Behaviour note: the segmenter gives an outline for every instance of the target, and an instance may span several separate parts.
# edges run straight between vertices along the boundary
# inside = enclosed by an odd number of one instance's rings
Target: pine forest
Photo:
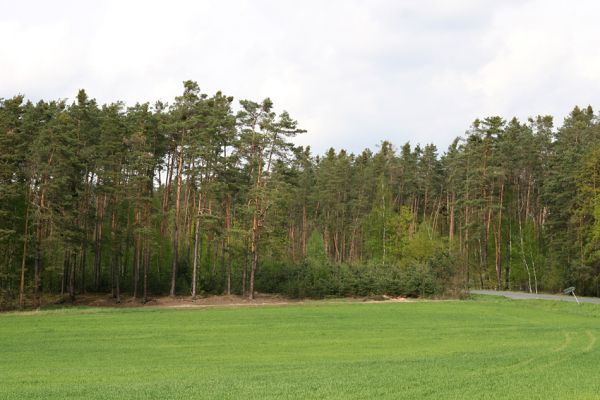
[[[236,294],[252,298],[257,293],[277,293],[292,297],[308,297],[389,295],[451,297],[471,288],[515,289],[529,292],[556,291],[574,284],[582,294],[600,296],[600,117],[589,107],[575,107],[560,124],[549,116],[536,116],[524,121],[509,117],[481,116],[445,150],[430,144],[383,142],[376,148],[352,155],[341,147],[318,155],[292,141],[304,132],[302,123],[267,99],[238,101],[222,93],[203,94],[196,82],[185,81],[182,94],[169,104],[99,104],[81,89],[73,102],[62,100],[31,102],[22,95],[0,100],[0,308],[40,306],[48,296],[63,296],[67,302],[86,292],[111,295],[116,303],[127,297],[143,302],[160,295],[197,297],[209,294]]]

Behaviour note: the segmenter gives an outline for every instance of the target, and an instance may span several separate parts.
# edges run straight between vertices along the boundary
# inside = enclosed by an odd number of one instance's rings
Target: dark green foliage
[[[262,268],[258,285],[260,291],[282,293],[293,298],[320,298],[340,296],[363,296],[386,295],[414,297],[454,294],[454,277],[456,269],[456,260],[446,251],[435,252],[430,258],[422,262],[411,259],[405,265],[397,264],[390,265],[372,264],[335,264],[325,261],[316,263],[314,259],[308,258],[301,264],[268,265]]]
[[[394,295],[417,296],[454,295],[468,286],[554,291],[574,284],[580,293],[600,295],[600,122],[591,108],[576,108],[556,131],[551,117],[539,116],[524,123],[495,116],[475,120],[464,138],[458,138],[441,157],[433,144],[396,147],[384,140],[375,153],[367,149],[358,155],[334,149],[313,157],[310,148],[296,147],[289,140],[304,130],[287,112],[276,113],[272,100],[241,100],[238,107],[232,98],[219,92],[209,96],[194,81],[185,81],[182,95],[172,104],[99,105],[81,89],[72,105],[64,101],[29,103],[21,96],[0,100],[0,291],[3,307],[39,305],[46,293],[75,296],[89,291],[110,293],[119,302],[123,294],[147,301],[149,296],[164,294],[242,293],[251,297],[255,291],[279,292],[295,297]]]

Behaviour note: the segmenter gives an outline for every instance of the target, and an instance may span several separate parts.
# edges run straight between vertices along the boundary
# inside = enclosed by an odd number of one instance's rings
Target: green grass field
[[[600,399],[600,306],[538,301],[515,301],[480,298],[466,301],[396,303],[347,303],[315,302],[302,305],[192,309],[69,309],[18,314],[0,314],[0,399],[189,399],[193,398],[262,399],[308,398],[369,399]]]

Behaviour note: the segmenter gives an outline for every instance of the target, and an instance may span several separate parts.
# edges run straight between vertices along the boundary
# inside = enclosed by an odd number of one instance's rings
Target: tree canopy
[[[81,89],[71,105],[64,100],[31,102],[20,95],[0,101],[0,305],[40,305],[44,294],[61,294],[72,298],[84,292],[110,292],[118,302],[124,293],[145,302],[152,295],[242,294],[252,298],[256,291],[277,292],[295,296],[361,295],[382,293],[412,295],[440,294],[456,288],[488,287],[554,291],[574,284],[580,292],[600,296],[600,119],[590,107],[575,108],[558,128],[550,116],[539,116],[522,121],[494,116],[478,119],[441,154],[434,144],[396,146],[384,140],[377,149],[354,154],[332,148],[320,156],[290,141],[304,130],[287,112],[276,113],[272,100],[234,102],[230,95],[202,93],[197,82],[185,81],[183,92],[172,104],[98,104]]]

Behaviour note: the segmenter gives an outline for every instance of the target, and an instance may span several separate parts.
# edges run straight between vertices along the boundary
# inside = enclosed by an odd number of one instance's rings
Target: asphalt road
[[[536,294],[523,292],[502,291],[486,290],[470,290],[470,293],[476,294],[487,295],[503,296],[508,298],[521,300],[534,299],[552,300],[565,301],[576,302],[575,298],[571,295]],[[592,297],[582,297],[578,296],[579,302],[584,303],[589,303],[600,304],[600,298]]]

